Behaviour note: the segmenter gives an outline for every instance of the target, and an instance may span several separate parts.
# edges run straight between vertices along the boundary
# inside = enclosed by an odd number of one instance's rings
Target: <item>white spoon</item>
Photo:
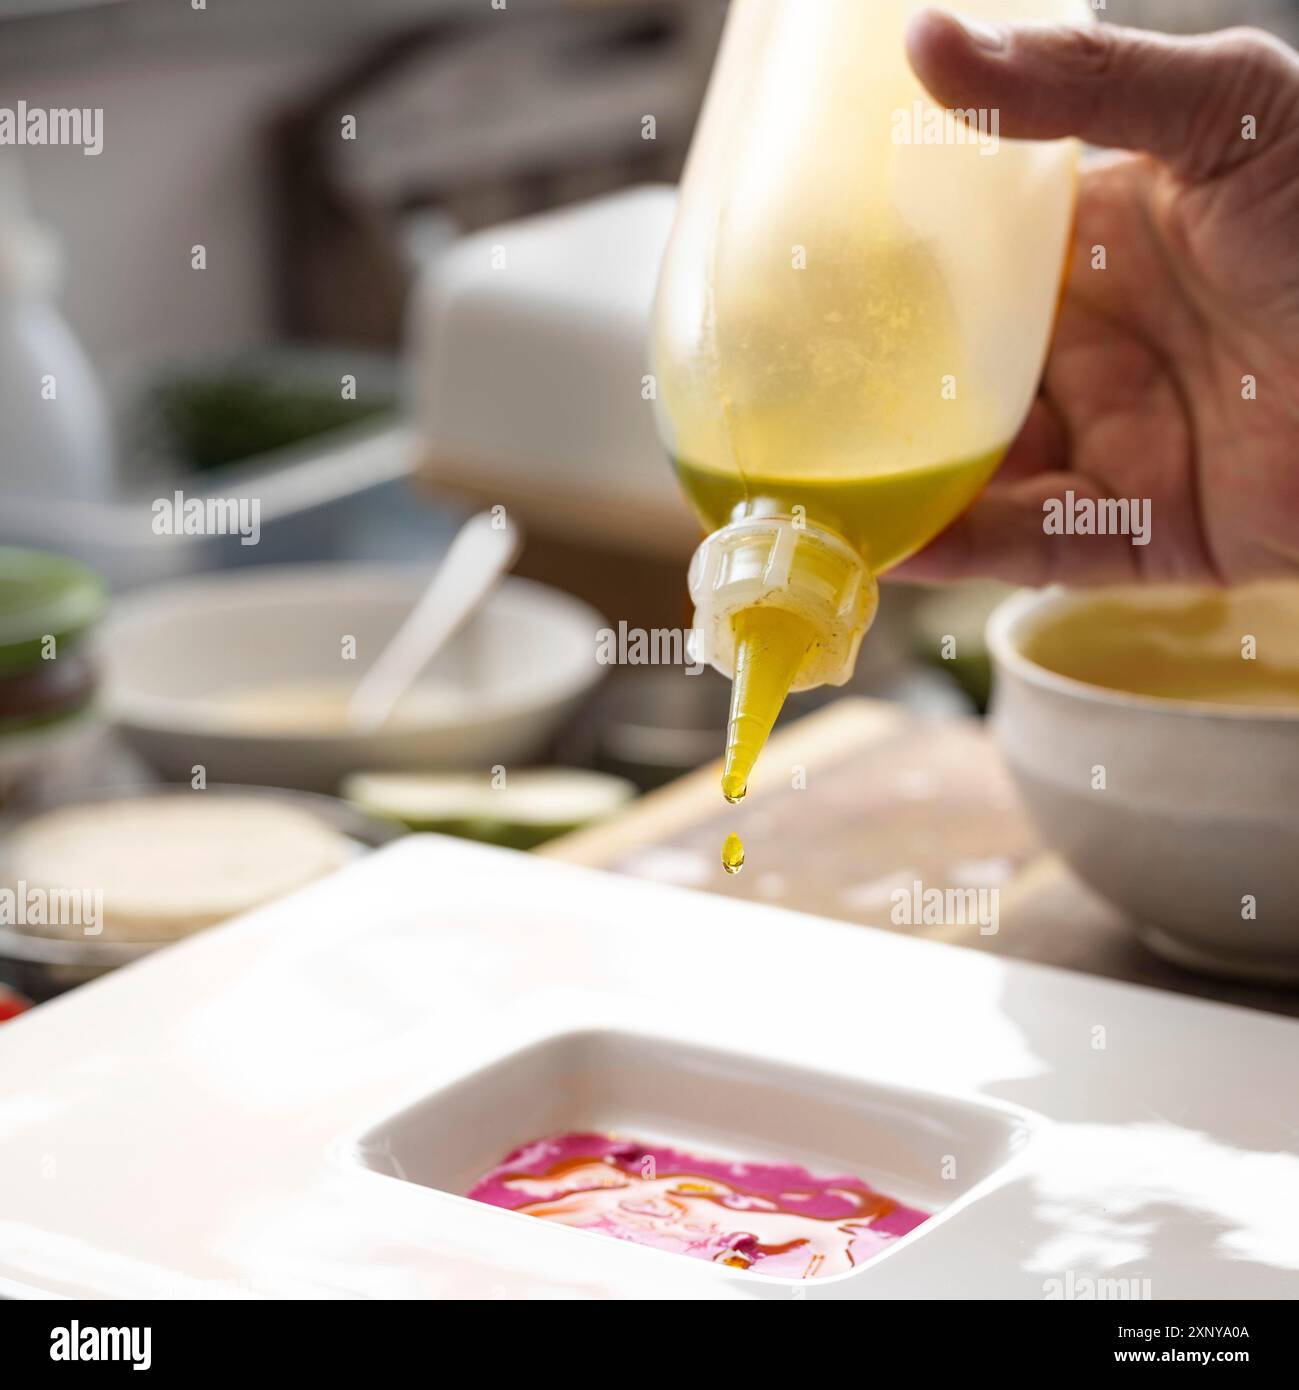
[[[403,624],[356,686],[347,708],[347,725],[356,732],[373,733],[387,721],[395,706],[433,657],[462,627],[514,563],[520,549],[520,533],[505,517],[484,511],[470,518],[456,535],[430,583]]]

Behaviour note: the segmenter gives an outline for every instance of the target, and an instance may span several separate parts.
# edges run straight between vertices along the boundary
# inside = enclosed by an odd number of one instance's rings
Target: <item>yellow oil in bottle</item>
[[[923,547],[967,508],[994,472],[1005,452],[1005,446],[972,458],[903,470],[868,472],[855,476],[820,477],[791,473],[781,477],[718,471],[678,459],[675,466],[680,483],[708,530],[716,530],[731,521],[750,516],[799,516],[835,531],[855,547],[872,573],[879,576]]]

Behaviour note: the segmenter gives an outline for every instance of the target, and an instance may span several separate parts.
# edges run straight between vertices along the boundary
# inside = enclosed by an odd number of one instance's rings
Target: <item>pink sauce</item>
[[[574,1133],[532,1142],[514,1151],[476,1183],[467,1195],[482,1202],[675,1253],[791,1278],[809,1278],[845,1272],[857,1267],[927,1219],[928,1213],[904,1206],[851,1176],[816,1178],[801,1166],[708,1159],[658,1145],[646,1145],[592,1133]]]

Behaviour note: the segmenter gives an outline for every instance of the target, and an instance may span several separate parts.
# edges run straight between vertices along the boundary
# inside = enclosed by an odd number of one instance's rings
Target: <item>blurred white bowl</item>
[[[1146,945],[1177,964],[1214,974],[1274,981],[1299,980],[1299,710],[1206,703],[1133,694],[1061,676],[1024,655],[1029,637],[1102,595],[1058,589],[1018,592],[1000,605],[988,620],[987,637],[995,674],[991,715],[994,735],[1043,838],[1085,882],[1131,917]],[[1093,768],[1105,768],[1105,788],[1093,790]],[[1295,631],[1299,631],[1299,586],[1294,587]],[[1243,912],[1247,896],[1258,906],[1255,919]],[[1133,601],[1150,603],[1150,591],[1133,590]],[[1178,602],[1168,590],[1160,602]]]
[[[483,768],[533,759],[598,680],[596,632],[605,622],[592,608],[563,593],[529,581],[508,578],[424,674],[446,696],[372,734],[293,727],[280,716],[260,726],[246,709],[234,718],[223,697],[319,682],[328,687],[353,684],[393,634],[428,581],[426,570],[341,566],[270,566],[180,580],[117,601],[103,630],[104,708],[132,748],[166,776],[189,781],[195,765],[203,765],[208,780],[331,791],[346,773],[363,769]],[[344,660],[344,641],[355,638],[355,661]]]

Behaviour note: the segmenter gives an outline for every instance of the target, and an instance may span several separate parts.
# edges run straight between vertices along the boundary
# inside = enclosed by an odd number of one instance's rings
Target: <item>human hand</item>
[[[931,8],[914,19],[907,39],[912,65],[933,96],[949,108],[997,108],[1002,137],[1047,139],[1070,135],[1127,152],[1084,163],[1068,284],[1042,385],[1025,425],[991,484],[964,516],[896,573],[921,580],[987,577],[1022,583],[1109,583],[1142,579],[1236,583],[1266,576],[1299,575],[1299,56],[1279,41],[1244,28],[1184,40],[1110,26],[982,25]],[[1149,499],[1150,544],[1133,546],[1129,535],[1047,535],[1042,503],[1071,489],[1077,497]],[[1105,269],[1093,269],[1093,247],[1105,247]],[[1246,139],[1246,117],[1255,118],[1255,139]]]

